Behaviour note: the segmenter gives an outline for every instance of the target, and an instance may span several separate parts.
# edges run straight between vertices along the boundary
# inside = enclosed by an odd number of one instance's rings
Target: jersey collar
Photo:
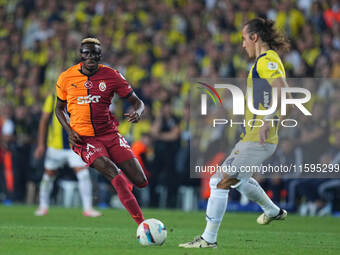
[[[78,71],[83,75],[88,76],[86,77],[91,77],[98,73],[101,67],[101,64],[98,64],[98,68],[96,72],[90,75],[85,74],[83,73],[81,68],[82,64],[82,62],[80,62],[79,65],[79,67]]]

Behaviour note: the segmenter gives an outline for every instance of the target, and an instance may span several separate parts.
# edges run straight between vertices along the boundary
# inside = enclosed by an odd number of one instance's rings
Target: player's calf
[[[113,178],[111,182],[117,192],[119,198],[122,203],[127,210],[138,225],[145,220],[144,219],[144,218],[141,210],[135,197],[129,188],[127,179],[126,178],[123,174],[118,174]]]
[[[148,181],[141,166],[136,158],[131,158],[131,159],[121,162],[117,164],[118,166],[124,173],[131,182],[134,185],[139,188],[142,188],[148,185]]]

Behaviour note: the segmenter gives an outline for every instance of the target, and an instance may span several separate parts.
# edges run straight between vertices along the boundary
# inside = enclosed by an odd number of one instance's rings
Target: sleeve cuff
[[[127,99],[128,98],[133,94],[133,90],[132,90],[125,96],[120,98],[124,99]]]
[[[60,99],[57,95],[57,98],[58,100],[63,102],[67,102],[67,100],[64,100]]]

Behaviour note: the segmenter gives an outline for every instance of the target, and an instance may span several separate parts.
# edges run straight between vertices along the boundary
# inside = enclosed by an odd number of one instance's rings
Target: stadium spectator
[[[17,193],[15,189],[13,176],[12,157],[13,143],[15,138],[14,135],[14,123],[12,119],[13,118],[12,113],[12,108],[10,104],[6,104],[2,106],[0,117],[1,117],[0,143],[1,157],[2,162],[1,163],[1,169],[2,173],[0,174],[1,178],[2,191],[5,195],[5,199],[7,199],[10,201],[14,200]]]
[[[29,127],[31,122],[36,122],[36,115],[46,97],[54,87],[59,74],[77,61],[76,47],[81,37],[89,33],[97,34],[106,53],[102,61],[115,68],[125,75],[138,89],[145,104],[150,110],[150,115],[138,131],[126,129],[129,139],[136,140],[140,134],[150,129],[162,106],[161,96],[170,92],[173,100],[173,110],[180,123],[184,117],[183,104],[188,98],[190,85],[189,78],[195,77],[210,78],[218,77],[229,78],[246,76],[250,64],[238,46],[241,39],[238,30],[246,20],[256,16],[266,17],[277,20],[276,26],[289,33],[292,47],[289,53],[282,56],[287,72],[287,77],[314,77],[319,79],[312,93],[316,97],[313,101],[322,113],[322,119],[328,127],[334,127],[340,117],[330,112],[340,100],[340,90],[336,80],[326,80],[320,78],[339,78],[340,70],[340,36],[339,5],[337,0],[322,1],[288,0],[277,1],[267,0],[251,1],[219,0],[183,1],[179,0],[167,1],[129,1],[129,5],[122,0],[111,1],[101,0],[97,1],[37,0],[19,0],[17,1],[1,1],[0,6],[0,92],[1,104],[5,103],[13,106],[26,115],[22,120],[15,122],[12,130],[17,130],[19,134],[11,133],[11,148],[21,155],[15,156],[23,158],[28,156],[20,154],[30,151],[34,145],[37,129]],[[319,159],[328,149],[321,137],[333,144],[336,138],[331,130],[329,135],[325,134],[319,138],[323,145],[318,143],[316,138],[310,141],[304,140],[304,148],[308,144],[318,145]],[[299,133],[303,135],[306,123],[301,119],[301,126],[297,127],[289,136],[296,140]],[[127,109],[125,104],[117,102],[115,112],[119,117]],[[13,171],[33,172],[38,169],[26,168]],[[228,137],[228,142],[238,136],[234,133]],[[31,137],[24,138],[28,130],[32,130]],[[122,133],[126,126],[125,122],[121,121]],[[17,177],[16,183],[26,182],[19,179],[24,177]],[[18,196],[22,201],[24,193]],[[155,162],[151,161],[151,169]]]
[[[167,200],[167,206],[171,207],[175,207],[177,194],[177,180],[175,166],[176,153],[179,148],[179,139],[180,131],[178,118],[173,115],[171,100],[169,97],[163,104],[160,112],[157,116],[153,124],[151,133],[154,140],[154,148],[155,158],[153,164],[153,168],[151,171],[151,177],[150,184],[152,204],[154,206],[158,204],[154,200],[157,196],[155,190],[158,185],[166,186]]]

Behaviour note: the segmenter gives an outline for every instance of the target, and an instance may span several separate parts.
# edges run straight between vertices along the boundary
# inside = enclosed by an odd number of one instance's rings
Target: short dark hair
[[[272,49],[282,52],[286,52],[290,49],[290,45],[286,37],[281,33],[275,29],[273,20],[260,18],[254,18],[246,23],[244,26],[247,26],[247,32],[251,35],[256,33],[262,40],[263,41],[268,44],[269,48]]]

